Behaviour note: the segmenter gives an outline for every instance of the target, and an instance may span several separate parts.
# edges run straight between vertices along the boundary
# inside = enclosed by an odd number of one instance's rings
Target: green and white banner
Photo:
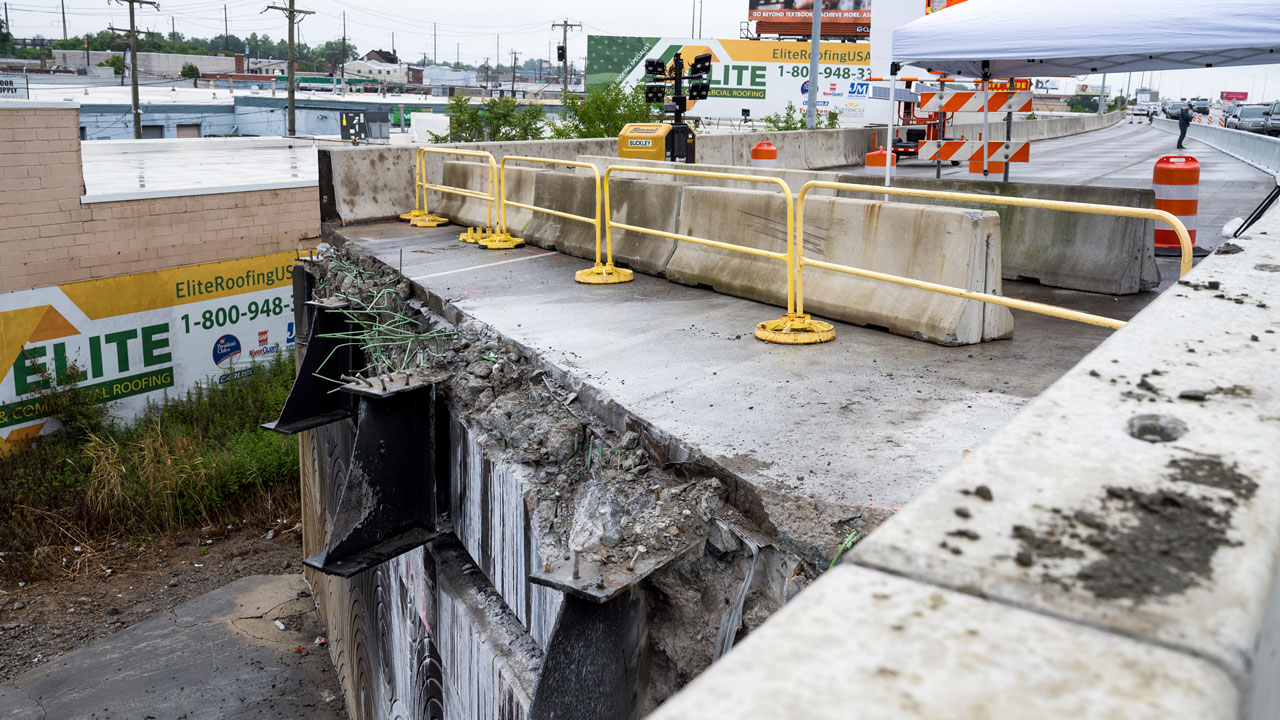
[[[696,117],[741,118],[745,108],[753,119],[784,111],[789,101],[803,112],[808,103],[810,44],[805,42],[688,39],[644,37],[588,36],[587,90],[612,82],[628,85],[644,84],[644,60],[652,58],[669,64],[678,51],[687,64],[700,54],[710,53],[712,57],[709,98],[689,103],[689,115]],[[837,113],[842,120],[856,121],[865,118],[870,95],[870,45],[866,43],[820,43],[817,110],[821,113]]]
[[[111,404],[116,417],[135,417],[151,400],[161,401],[166,393],[182,393],[198,382],[223,383],[252,371],[255,364],[292,349],[295,339],[292,304],[293,251],[264,256],[128,275],[0,294],[0,455],[38,435],[49,421],[42,397],[52,388],[74,382],[94,393],[98,402]]]

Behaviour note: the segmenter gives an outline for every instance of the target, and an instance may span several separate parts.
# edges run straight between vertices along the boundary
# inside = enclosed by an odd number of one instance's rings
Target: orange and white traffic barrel
[[[896,153],[889,153],[882,146],[877,146],[877,149],[866,154],[865,159],[865,165],[868,167],[885,167],[887,162],[896,168]]]
[[[763,167],[774,168],[778,166],[777,155],[777,148],[769,142],[760,142],[753,147],[751,153],[751,161],[750,165],[753,167]]]
[[[1198,188],[1200,167],[1196,159],[1190,156],[1166,156],[1159,159],[1154,167],[1153,186],[1155,193],[1155,209],[1165,211],[1177,217],[1187,229],[1194,249],[1195,245],[1198,208]],[[1154,233],[1154,244],[1157,254],[1164,255],[1180,254],[1181,248],[1176,232],[1165,224],[1157,221]]]

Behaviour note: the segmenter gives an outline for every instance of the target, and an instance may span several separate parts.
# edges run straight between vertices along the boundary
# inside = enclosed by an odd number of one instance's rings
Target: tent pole
[[[896,113],[896,104],[895,99],[897,74],[899,70],[899,64],[891,61],[890,70],[889,99],[889,111],[888,127],[885,150],[886,148],[884,183],[886,187],[891,186],[891,171],[895,160],[894,149],[894,124]],[[886,193],[884,200],[889,202],[889,197]]]
[[[989,61],[984,60],[982,63],[983,107],[983,132],[980,141],[983,142],[981,151],[983,175],[985,179],[989,174],[987,153],[989,138],[989,84],[990,78]]]
[[[1005,124],[1005,139],[1006,143],[1012,142],[1012,133],[1013,115],[1011,111],[1006,113]],[[1002,181],[1007,183],[1009,180],[1010,163],[1006,160],[1003,164],[1003,170]],[[1008,78],[1010,92],[1016,92],[1016,78]]]

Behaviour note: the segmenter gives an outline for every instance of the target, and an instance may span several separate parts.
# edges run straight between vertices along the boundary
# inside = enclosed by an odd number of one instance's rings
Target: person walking
[[[1187,132],[1192,120],[1193,106],[1189,100],[1182,109],[1179,116],[1179,125],[1180,133],[1177,144],[1177,149],[1185,149],[1183,145]]]

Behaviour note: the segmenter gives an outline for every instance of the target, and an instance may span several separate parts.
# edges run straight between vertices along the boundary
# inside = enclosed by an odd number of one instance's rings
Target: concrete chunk
[[[1236,693],[1226,675],[1208,662],[1103,632],[871,570],[844,565],[825,574],[707,671],[650,716],[653,720],[703,718],[844,720],[848,718],[936,719],[1113,718],[1235,718]]]

